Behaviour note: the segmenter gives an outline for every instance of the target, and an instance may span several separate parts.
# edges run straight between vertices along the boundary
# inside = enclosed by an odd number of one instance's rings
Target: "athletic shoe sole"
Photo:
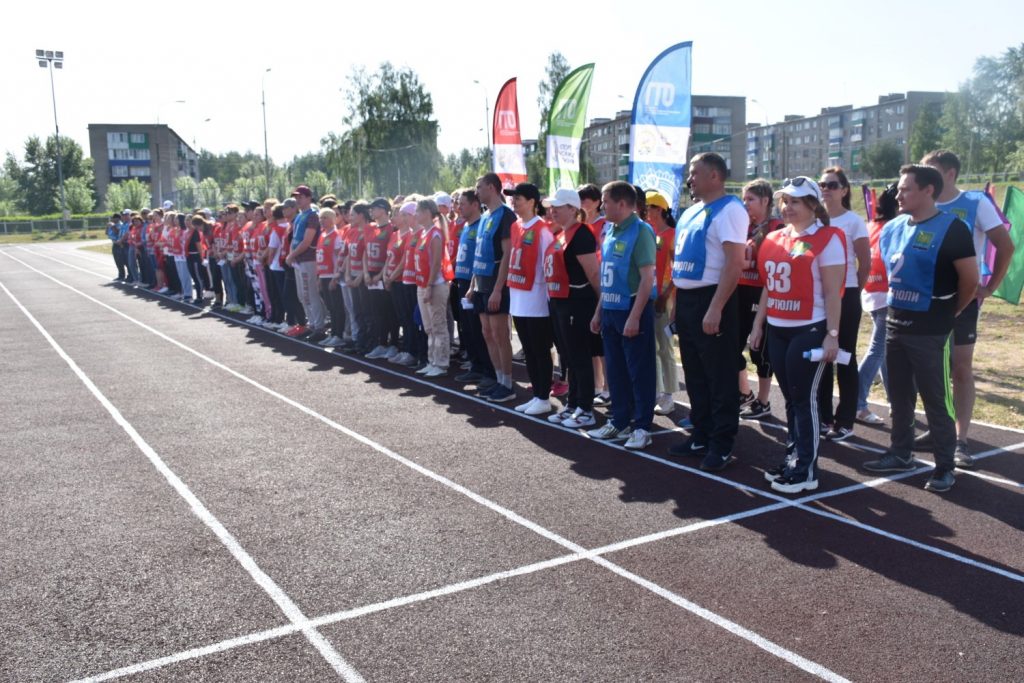
[[[779,492],[792,494],[807,491],[816,490],[818,487],[818,479],[789,484],[783,484],[777,481],[774,481],[770,484],[772,489]]]

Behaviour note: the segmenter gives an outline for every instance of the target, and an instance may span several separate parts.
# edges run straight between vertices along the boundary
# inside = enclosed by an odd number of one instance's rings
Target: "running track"
[[[779,420],[741,425],[734,466],[715,476],[662,456],[678,434],[664,417],[649,452],[637,454],[475,399],[449,380],[429,383],[391,365],[342,356],[110,282],[112,259],[67,245],[0,248],[0,333],[4,390],[0,396],[0,578],[0,679],[21,680],[406,680],[832,680],[1024,680],[1024,432],[979,425],[972,431],[973,450],[985,458],[944,497],[922,491],[929,465],[908,476],[868,478],[857,465],[883,448],[887,433],[860,426],[853,443],[824,445],[822,488],[796,500],[772,494],[760,475],[781,451]]]

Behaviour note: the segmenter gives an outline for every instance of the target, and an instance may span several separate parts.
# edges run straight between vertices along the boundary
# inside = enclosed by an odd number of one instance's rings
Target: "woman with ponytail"
[[[784,182],[782,189],[775,193],[786,226],[768,234],[758,250],[758,270],[764,285],[750,338],[751,349],[760,349],[766,338],[770,362],[786,402],[788,437],[785,457],[779,465],[764,472],[776,492],[795,493],[818,488],[817,461],[819,441],[818,387],[825,366],[837,358],[840,310],[846,262],[845,237],[842,230],[829,226],[829,215],[821,203],[821,190],[813,179],[803,176]]]

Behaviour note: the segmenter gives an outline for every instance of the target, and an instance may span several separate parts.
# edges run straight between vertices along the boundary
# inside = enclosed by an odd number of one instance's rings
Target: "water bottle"
[[[820,362],[824,355],[824,351],[821,347],[813,349],[803,352],[803,358],[812,362]],[[840,348],[837,355],[836,362],[842,365],[848,365],[851,359],[851,353]]]

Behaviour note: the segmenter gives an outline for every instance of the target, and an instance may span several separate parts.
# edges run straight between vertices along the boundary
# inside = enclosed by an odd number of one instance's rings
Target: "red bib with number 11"
[[[792,320],[811,320],[814,308],[815,280],[812,265],[817,257],[837,234],[843,240],[843,233],[835,227],[827,226],[818,229],[814,234],[794,235],[789,228],[777,230],[768,234],[758,251],[758,271],[768,293],[766,312],[768,316]]]

